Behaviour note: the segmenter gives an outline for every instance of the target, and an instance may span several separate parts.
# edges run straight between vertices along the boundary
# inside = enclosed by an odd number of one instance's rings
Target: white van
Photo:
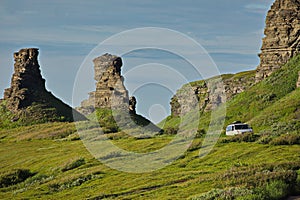
[[[228,125],[226,129],[226,135],[230,136],[233,135],[242,134],[248,132],[249,132],[253,133],[253,129],[247,124],[241,123],[234,123],[229,125]]]

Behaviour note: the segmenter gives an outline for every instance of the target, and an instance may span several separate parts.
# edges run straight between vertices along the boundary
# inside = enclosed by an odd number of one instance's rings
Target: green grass
[[[90,198],[123,199],[179,199],[194,198],[212,190],[226,190],[230,188],[245,188],[252,191],[256,188],[266,187],[270,180],[275,180],[289,181],[288,177],[294,174],[300,168],[299,145],[281,146],[267,145],[255,143],[218,143],[210,154],[202,158],[197,157],[203,138],[196,138],[190,150],[169,166],[153,172],[138,174],[127,173],[113,170],[97,161],[87,150],[80,140],[73,140],[63,139],[69,137],[60,130],[61,136],[54,140],[51,135],[37,139],[34,132],[40,132],[43,125],[39,127],[33,126],[31,130],[31,137],[24,140],[17,139],[19,134],[12,135],[13,131],[8,133],[3,130],[0,134],[1,142],[0,153],[1,168],[0,174],[16,169],[27,169],[34,175],[19,183],[0,189],[0,199],[32,199],[36,198],[47,199],[81,199]],[[131,137],[123,137],[113,140],[116,146],[135,152],[150,152],[161,148],[170,142],[171,136],[162,135],[146,139],[135,139]],[[24,127],[24,134],[27,134],[29,127]],[[54,131],[58,124],[54,123],[52,127]],[[50,129],[52,124],[43,124]],[[66,123],[66,132],[69,126],[73,125]],[[253,181],[258,177],[260,177],[259,181]]]
[[[112,110],[104,108],[98,108],[96,111],[96,116],[93,113],[90,117],[91,120],[99,122],[100,127],[102,127],[102,131],[105,133],[114,133],[119,132],[123,130],[130,130],[134,131],[134,129],[138,129],[145,134],[155,132],[159,133],[162,130],[152,123],[152,122],[140,115],[134,114],[130,114],[126,111],[116,110]],[[92,119],[95,118],[96,117],[96,119]]]
[[[287,64],[264,80],[256,84],[253,84],[249,89],[242,93],[237,95],[226,103],[226,114],[224,128],[234,121],[240,121],[249,123],[253,128],[256,134],[260,136],[259,142],[268,143],[278,137],[282,137],[283,140],[289,140],[293,137],[295,142],[290,143],[299,143],[297,138],[293,136],[286,137],[280,135],[286,134],[299,135],[300,123],[300,89],[296,89],[296,83],[298,79],[298,73],[300,70],[300,54],[290,60]],[[222,75],[223,80],[231,79],[229,80],[240,81],[242,85],[244,80],[250,80],[255,75],[254,71],[249,71],[231,75],[233,74]],[[212,112],[205,112],[199,111],[201,116],[199,122],[199,131],[207,132],[209,125]],[[159,124],[161,128],[164,124],[164,127],[169,129],[176,128],[182,119],[186,119],[186,116],[182,117],[183,118],[170,116]],[[204,84],[204,81],[198,81],[190,83],[194,86]],[[282,143],[289,143],[289,141],[282,141]],[[279,141],[272,142],[281,144]],[[194,121],[191,118],[191,123]]]
[[[288,98],[291,98],[287,96],[296,89],[296,84],[298,77],[298,73],[300,70],[300,56],[296,56],[296,57],[292,59],[283,67],[274,73],[269,77],[261,82],[255,85],[248,90],[238,95],[232,100],[228,102],[227,109],[227,121],[235,121],[240,120],[245,121],[249,121],[254,118],[265,116],[268,113],[264,113],[264,110],[271,106],[270,110],[274,109],[276,105],[278,111],[283,105],[281,99],[285,97]],[[291,113],[287,109],[283,109],[282,112],[287,113]],[[300,101],[295,101],[296,105],[291,105],[295,108]],[[291,101],[287,99],[284,101],[289,101],[287,106],[290,106]],[[255,126],[255,123],[252,125]],[[279,103],[280,105],[278,109]],[[260,125],[257,126],[261,127]]]
[[[100,108],[94,116],[90,116],[91,122],[82,122],[78,124],[63,122],[55,122],[24,126],[9,121],[11,114],[2,105],[0,115],[1,122],[0,139],[0,199],[175,199],[280,199],[292,194],[300,194],[300,139],[299,135],[300,103],[300,89],[296,89],[296,82],[300,68],[300,56],[296,56],[284,67],[265,80],[253,86],[248,90],[238,95],[227,103],[227,112],[225,124],[237,120],[249,122],[254,128],[255,134],[246,134],[242,136],[227,137],[223,135],[210,153],[204,157],[199,157],[199,152],[210,121],[211,112],[200,113],[200,123],[192,112],[181,118],[170,116],[158,125],[167,130],[169,134],[151,134],[152,128],[158,129],[154,125],[141,134],[137,134],[150,122],[140,116],[130,116],[130,121],[120,113]],[[174,133],[182,122],[189,122],[183,125],[185,129],[199,126],[197,135],[188,150],[176,160],[164,168],[151,172],[139,174],[123,172],[111,169],[94,158],[79,138],[82,134],[77,134],[77,129],[86,131],[86,135],[97,138],[106,137],[114,144],[122,149],[138,153],[148,153],[158,150],[170,143],[174,137]],[[232,75],[223,75],[223,78],[233,78],[237,81],[253,77],[254,73],[250,71]],[[122,159],[123,154],[119,151],[111,151],[101,158],[106,161]],[[92,133],[100,128],[99,123],[105,135]],[[202,84],[201,80],[191,84]],[[119,128],[120,124],[127,129]],[[218,118],[216,123],[223,121]],[[106,146],[99,146],[100,150]]]

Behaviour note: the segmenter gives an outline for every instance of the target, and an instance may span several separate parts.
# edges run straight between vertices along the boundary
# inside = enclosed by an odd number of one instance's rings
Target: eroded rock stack
[[[122,61],[120,57],[108,54],[103,55],[94,59],[95,79],[97,81],[96,85],[95,100],[95,107],[100,108],[110,108],[113,106],[118,106],[118,108],[123,107],[128,107],[128,103],[129,99],[128,96],[128,92],[125,88],[123,82],[124,80],[121,74]]]
[[[37,93],[43,92],[46,90],[45,85],[45,80],[41,77],[40,67],[38,63],[38,49],[34,48],[29,49],[22,49],[18,52],[14,53],[14,62],[15,60],[14,69],[14,73],[11,80],[11,87],[5,90],[4,94],[4,98],[7,102],[7,108],[12,111],[16,111],[32,104],[35,100]]]
[[[89,93],[89,98],[81,103],[81,106],[77,110],[86,115],[93,113],[96,109],[100,109],[116,111],[113,115],[114,120],[119,130],[125,131],[134,129],[137,134],[151,133],[155,134],[162,131],[150,121],[142,116],[136,113],[136,108],[137,100],[133,96],[129,98],[128,93],[123,83],[124,79],[121,74],[122,60],[120,57],[106,53],[103,55],[94,59],[94,78],[96,81],[96,91]],[[105,124],[102,126],[105,127]]]
[[[106,53],[103,55],[94,59],[94,71],[95,73],[94,78],[96,81],[96,91],[89,93],[89,98],[81,103],[80,112],[87,114],[91,113],[97,108],[103,108],[123,110],[129,110],[130,112],[135,114],[135,110],[136,100],[134,96],[129,99],[128,92],[125,87],[123,83],[124,79],[121,74],[122,60],[120,57]]]
[[[300,49],[300,0],[276,0],[268,12],[266,19],[266,25],[264,33],[265,37],[262,44],[261,53],[259,54],[260,60],[260,64],[257,69],[256,78],[256,83],[267,77],[272,73],[278,69],[288,61],[292,57],[299,53]]]
[[[47,121],[73,121],[73,110],[77,119],[85,119],[85,117],[81,115],[77,112],[50,93],[46,89],[45,85],[45,81],[42,77],[38,60],[38,56],[39,52],[37,48],[25,48],[27,49],[22,49],[18,52],[14,53],[14,73],[11,80],[11,87],[5,90],[3,100],[6,104],[6,108],[16,115],[15,121],[22,117],[26,120]]]

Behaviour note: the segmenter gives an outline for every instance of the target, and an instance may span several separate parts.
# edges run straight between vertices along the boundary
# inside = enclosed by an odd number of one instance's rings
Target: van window
[[[226,131],[232,131],[233,130],[233,126],[228,126],[226,129]]]
[[[249,129],[249,126],[245,124],[246,125],[235,125],[235,130]]]

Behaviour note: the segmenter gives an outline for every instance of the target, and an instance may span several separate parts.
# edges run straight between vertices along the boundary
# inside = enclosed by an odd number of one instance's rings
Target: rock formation
[[[133,96],[131,96],[129,100],[129,112],[132,114],[136,114],[136,106],[137,102],[135,97]]]
[[[269,76],[273,72],[278,69],[288,61],[292,57],[299,53],[300,49],[300,0],[276,0],[268,12],[266,19],[266,25],[264,33],[265,35],[261,49],[261,53],[259,54],[260,60],[260,64],[257,69],[256,82],[258,82],[263,79]]]
[[[94,78],[96,81],[96,91],[89,93],[89,99],[82,102],[79,111],[85,114],[88,114],[92,112],[97,108],[105,108],[123,110],[128,110],[132,113],[135,113],[135,109],[136,101],[135,97],[131,97],[129,100],[128,93],[123,83],[124,79],[121,75],[122,59],[117,56],[109,54],[105,54],[99,57],[98,57],[93,60],[94,64],[94,71],[95,73]]]
[[[18,52],[14,53],[14,62],[15,60],[14,69],[14,73],[11,80],[11,87],[5,90],[4,95],[4,100],[7,100],[7,108],[12,111],[16,111],[32,104],[33,100],[33,96],[29,94],[47,90],[45,89],[45,80],[42,78],[38,63],[38,49],[34,48],[30,49],[22,49]]]
[[[45,85],[45,79],[42,78],[40,68],[38,61],[38,55],[39,53],[37,48],[29,48],[25,49],[22,49],[18,52],[14,53],[14,73],[11,80],[11,87],[5,90],[4,94],[4,98],[2,102],[5,102],[6,108],[16,115],[15,120],[23,116],[23,120],[48,121],[73,121],[73,111],[77,119],[85,119],[85,117],[80,114],[64,103],[46,90]]]
[[[137,100],[133,96],[129,98],[128,93],[123,83],[124,79],[121,74],[122,60],[120,57],[106,53],[103,55],[94,59],[94,78],[96,81],[96,91],[89,93],[89,99],[82,101],[81,106],[77,110],[82,113],[86,115],[92,113],[97,109],[107,109],[115,111],[113,115],[113,120],[115,120],[117,128],[115,129],[124,131],[129,130],[134,130],[139,134],[149,133],[153,134],[160,133],[161,129],[156,126],[147,119],[140,115],[136,114],[136,106]]]
[[[249,72],[244,72],[233,75],[233,74],[222,75],[222,85],[219,81],[215,82],[213,81],[217,80],[213,78],[211,79],[194,82],[190,84],[184,86],[180,89],[176,93],[171,100],[171,112],[172,116],[180,116],[184,115],[193,109],[199,108],[198,109],[205,112],[211,110],[215,107],[231,99],[236,95],[248,89],[254,84],[255,80],[255,71],[247,71]]]
[[[250,73],[248,75],[244,73],[238,74],[232,77],[228,77],[227,75],[223,76],[224,95],[216,96],[212,96],[211,88],[209,88],[206,83],[210,80],[204,81],[200,81],[192,86],[193,90],[189,93],[181,92],[185,89],[183,86],[171,100],[171,109],[173,117],[183,115],[197,106],[199,106],[200,111],[209,111],[216,105],[230,99],[236,95],[251,87],[254,83],[262,80],[267,77],[282,66],[292,57],[300,52],[300,0],[276,0],[268,12],[266,19],[265,35],[259,56],[260,58],[260,65],[257,67],[255,75]],[[296,87],[300,87],[300,77],[298,82]],[[195,105],[195,97],[199,103]],[[223,94],[220,90],[218,93]],[[226,98],[221,97],[226,95]]]

